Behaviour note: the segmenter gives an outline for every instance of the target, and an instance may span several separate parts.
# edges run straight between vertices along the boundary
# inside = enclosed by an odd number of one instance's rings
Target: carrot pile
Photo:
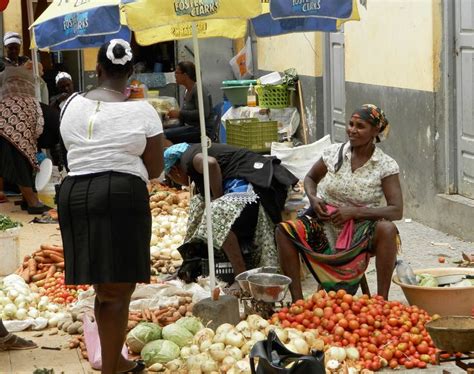
[[[62,272],[64,269],[64,254],[63,249],[61,246],[46,244],[41,244],[40,248],[30,256],[29,255],[25,256],[22,265],[14,272],[19,275],[28,283],[40,281],[53,276],[57,271]]]
[[[129,313],[127,330],[131,330],[141,322],[152,322],[164,326],[171,324],[175,322],[182,317],[192,315],[193,304],[191,297],[180,297],[180,304],[178,307],[172,306],[161,307],[157,309],[148,309],[146,308],[141,311],[130,311]]]

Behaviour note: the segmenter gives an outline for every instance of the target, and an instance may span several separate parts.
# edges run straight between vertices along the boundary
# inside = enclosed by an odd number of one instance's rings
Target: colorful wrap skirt
[[[301,216],[297,220],[283,222],[279,224],[280,229],[290,238],[313,276],[326,291],[344,289],[350,293],[355,294],[358,288],[359,283],[367,268],[371,255],[373,238],[377,221],[371,221],[367,220],[355,221],[351,244],[347,249],[336,249],[334,243],[335,234],[330,235],[339,230],[333,225],[308,216]]]

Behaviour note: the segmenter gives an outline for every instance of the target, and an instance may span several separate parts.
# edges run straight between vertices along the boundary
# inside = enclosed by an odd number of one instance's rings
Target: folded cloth
[[[346,250],[350,248],[352,242],[352,238],[354,230],[354,220],[352,219],[345,222],[343,228],[336,241],[335,248],[337,250]],[[326,205],[329,214],[331,214],[337,210],[338,208],[330,205]]]

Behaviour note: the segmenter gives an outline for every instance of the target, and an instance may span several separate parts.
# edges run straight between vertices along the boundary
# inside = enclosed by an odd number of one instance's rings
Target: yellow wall
[[[9,4],[3,13],[3,32],[10,31],[18,32],[22,36],[22,25],[21,4],[21,0],[10,0]]]
[[[361,22],[350,22],[345,25],[345,65],[346,81],[383,86],[430,91],[436,91],[439,83],[440,71],[440,58],[442,27],[441,16],[441,0],[379,0],[368,2],[368,9],[360,8]]]
[[[299,33],[267,38],[257,38],[258,58],[258,69],[269,71],[277,71],[282,72],[289,68],[295,68],[300,75],[313,76],[317,77],[322,76],[322,33]]]

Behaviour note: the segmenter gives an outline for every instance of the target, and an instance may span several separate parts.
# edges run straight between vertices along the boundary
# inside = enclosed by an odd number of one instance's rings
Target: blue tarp
[[[345,19],[351,17],[352,11],[353,0],[271,0],[270,5],[270,12],[273,18],[276,19],[290,17],[320,17]]]

